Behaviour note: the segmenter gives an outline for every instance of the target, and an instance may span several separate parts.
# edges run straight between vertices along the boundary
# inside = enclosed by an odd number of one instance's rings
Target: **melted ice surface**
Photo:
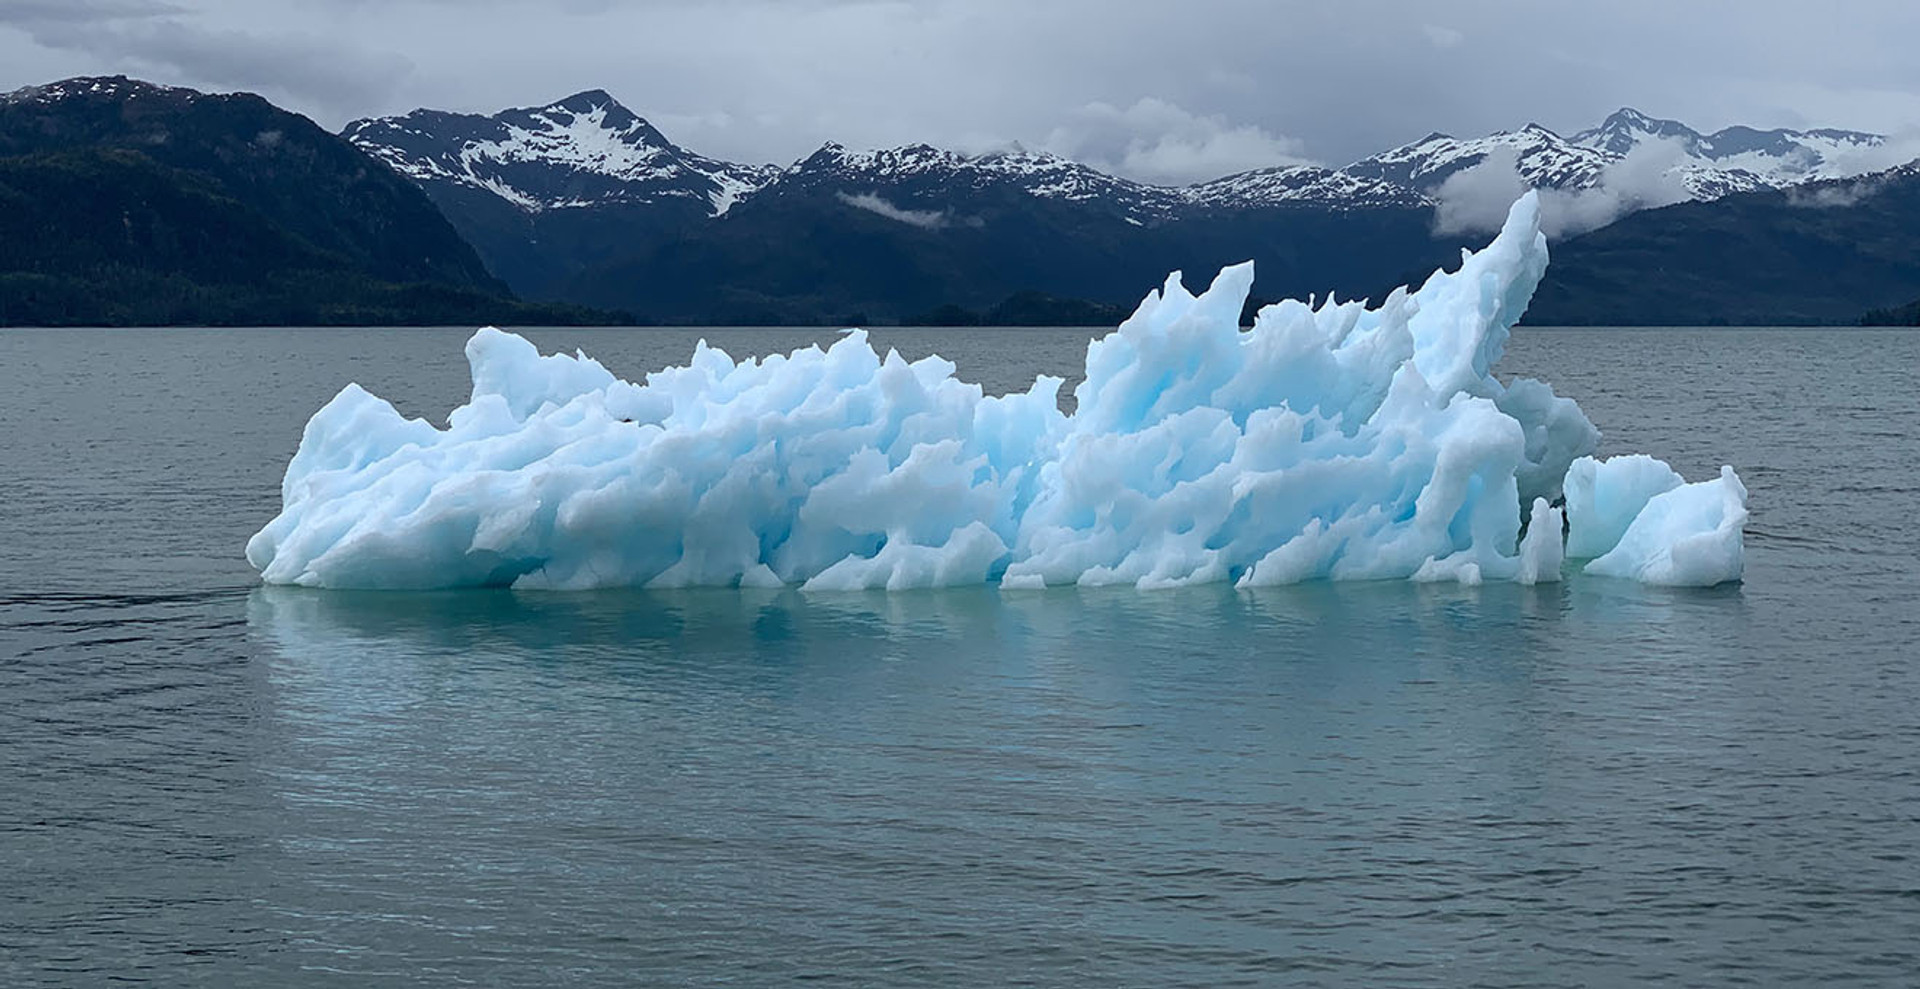
[[[852,331],[831,347],[739,361],[702,343],[688,364],[626,383],[583,354],[543,356],[524,338],[484,328],[467,343],[473,393],[442,430],[350,384],[312,418],[283,480],[283,512],[248,543],[247,557],[269,583],[368,588],[802,585],[809,589],[909,588],[998,581],[1004,588],[1123,583],[1149,588],[1222,580],[1254,585],[1318,579],[1555,580],[1563,567],[1561,493],[1571,465],[1597,448],[1599,433],[1574,404],[1533,380],[1503,386],[1491,373],[1548,262],[1536,198],[1525,197],[1491,245],[1412,294],[1397,290],[1383,305],[1278,303],[1263,310],[1250,331],[1236,325],[1254,274],[1250,264],[1227,268],[1196,298],[1175,274],[1115,332],[1090,344],[1075,414],[1058,411],[1058,379],[1040,377],[1027,392],[989,398],[937,356],[910,363]],[[1585,468],[1571,518],[1576,544],[1599,556],[1589,570],[1672,584],[1737,579],[1745,493],[1731,473],[1705,484],[1612,491],[1628,471]],[[1585,536],[1583,518],[1600,519],[1601,531]]]

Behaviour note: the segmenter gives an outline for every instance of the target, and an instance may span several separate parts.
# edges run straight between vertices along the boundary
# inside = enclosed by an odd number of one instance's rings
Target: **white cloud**
[[[1542,229],[1552,239],[1561,239],[1603,227],[1632,212],[1690,200],[1680,167],[1686,150],[1677,142],[1655,140],[1643,144],[1618,161],[1602,169],[1591,188],[1572,190],[1542,189]],[[1499,229],[1513,201],[1528,189],[1517,168],[1517,154],[1503,147],[1475,165],[1451,175],[1432,194],[1437,201],[1435,231],[1442,235],[1489,232]]]
[[[1186,184],[1253,169],[1303,162],[1299,141],[1271,134],[1258,126],[1230,124],[1223,115],[1191,113],[1171,101],[1148,97],[1123,109],[1105,102],[1085,104],[1068,122],[1054,129],[1043,143],[1048,150],[1137,180],[1163,184]]]
[[[850,195],[843,192],[835,194],[840,200],[850,206],[877,214],[892,220],[925,229],[939,229],[948,225],[949,219],[946,211],[924,211],[899,208],[875,193]]]
[[[1437,200],[1435,232],[1442,235],[1485,232],[1499,228],[1511,204],[1525,192],[1527,187],[1517,170],[1518,156],[1512,149],[1500,148],[1491,153],[1479,163],[1451,174],[1431,195]]]

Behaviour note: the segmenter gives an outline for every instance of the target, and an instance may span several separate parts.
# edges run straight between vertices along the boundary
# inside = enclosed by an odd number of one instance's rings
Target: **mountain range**
[[[1607,169],[1650,147],[1665,147],[1664,165],[1695,199],[1851,176],[1867,170],[1858,164],[1887,143],[1882,135],[1850,131],[1729,128],[1710,134],[1624,107],[1595,127],[1566,138],[1536,124],[1469,140],[1438,133],[1336,169],[1297,164],[1254,170],[1184,187],[1154,186],[1117,177],[1057,155],[1019,147],[971,156],[922,144],[854,153],[833,142],[786,168],[714,160],[682,149],[603,90],[590,90],[543,107],[510,109],[490,117],[419,109],[407,115],[354,121],[343,136],[426,187],[457,186],[488,193],[527,213],[621,205],[700,204],[712,218],[726,214],[734,204],[775,187],[829,183],[902,191],[914,196],[1004,184],[1037,198],[1070,201],[1105,200],[1138,221],[1160,220],[1197,207],[1229,210],[1291,204],[1347,209],[1432,206],[1432,194],[1450,177],[1504,151],[1514,154],[1519,175],[1534,187],[1578,190],[1598,185]]]
[[[602,91],[588,91],[552,104],[485,117],[428,111],[352,123],[343,136],[421,185],[508,285],[528,296],[625,309],[662,322],[769,322],[900,321],[947,304],[984,310],[1024,291],[1112,304],[1133,301],[1174,267],[1213,268],[1255,253],[1275,291],[1376,290],[1397,274],[1364,257],[1364,241],[1390,244],[1389,256],[1436,263],[1454,253],[1432,241],[1419,194],[1309,166],[1273,169],[1179,190],[1140,184],[1055,155],[1015,148],[971,156],[923,145],[858,152],[830,143],[785,169],[723,162],[681,148]]]
[[[660,323],[1105,322],[1176,268],[1200,274],[1253,257],[1259,297],[1374,297],[1421,278],[1485,236],[1458,221],[1460,201],[1490,174],[1496,210],[1523,184],[1553,191],[1555,205],[1603,200],[1598,230],[1566,228],[1531,318],[1542,323],[1843,322],[1920,297],[1920,250],[1904,232],[1920,220],[1920,175],[1898,168],[1860,176],[1893,153],[1885,137],[1852,131],[1723,129],[1709,134],[1625,108],[1568,138],[1536,125],[1465,140],[1437,133],[1339,168],[1285,164],[1176,188],[1136,182],[1058,155],[1014,146],[974,155],[922,144],[858,152],[831,142],[787,166],[728,162],[685,149],[602,90],[488,116],[428,110],[353,122],[338,136],[250,95],[217,96],[115,78],[69,80],[0,98],[0,322],[432,322],[621,319]]]
[[[1889,150],[1884,136],[1853,131],[1724,129],[1710,134],[1624,108],[1568,138],[1535,124],[1468,140],[1437,133],[1339,168],[1287,164],[1180,187],[1139,183],[1058,155],[1016,147],[972,155],[922,144],[855,152],[832,142],[786,167],[725,162],[682,148],[604,91],[593,89],[550,104],[485,116],[428,110],[352,123],[343,136],[421,185],[508,285],[529,297],[627,309],[659,321],[805,322],[914,320],[943,304],[980,312],[1023,290],[1124,306],[1171,268],[1205,272],[1252,256],[1265,297],[1322,294],[1375,297],[1446,262],[1479,231],[1445,229],[1436,219],[1456,177],[1487,164],[1515,173],[1518,183],[1568,194],[1609,193],[1602,222],[1649,207],[1777,191],[1844,178],[1868,169]],[[1865,308],[1864,300],[1836,300],[1806,313]],[[1568,313],[1585,304],[1569,288],[1558,295]]]

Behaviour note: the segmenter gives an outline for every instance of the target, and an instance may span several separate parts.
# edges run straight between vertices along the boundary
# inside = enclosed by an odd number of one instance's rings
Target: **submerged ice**
[[[623,382],[585,354],[541,356],[526,339],[484,328],[467,343],[473,394],[439,429],[350,384],[311,419],[284,477],[282,513],[248,542],[247,557],[269,583],[366,588],[804,585],[808,589],[910,588],[996,581],[1006,588],[1122,583],[1151,588],[1221,580],[1256,586],[1318,579],[1557,580],[1570,557],[1592,572],[1668,584],[1709,584],[1739,578],[1746,494],[1733,472],[1691,486],[1651,457],[1592,460],[1600,435],[1575,404],[1537,381],[1498,382],[1492,372],[1548,261],[1536,200],[1520,200],[1494,243],[1412,293],[1399,289],[1381,305],[1285,302],[1263,309],[1249,331],[1237,324],[1253,275],[1251,264],[1227,268],[1197,297],[1174,275],[1114,332],[1089,344],[1074,414],[1059,411],[1059,379],[1041,376],[1026,393],[987,397],[938,356],[909,362],[852,331],[830,347],[740,361],[702,343],[687,364]]]

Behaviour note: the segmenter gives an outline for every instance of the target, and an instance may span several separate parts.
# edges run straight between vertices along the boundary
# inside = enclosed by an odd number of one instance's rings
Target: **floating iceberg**
[[[473,393],[439,429],[350,384],[311,419],[284,477],[282,513],[248,542],[247,557],[269,583],[365,588],[801,585],[809,589],[911,588],[997,581],[1004,588],[1123,583],[1149,588],[1225,580],[1249,586],[1319,579],[1558,580],[1568,549],[1594,572],[1671,584],[1738,579],[1745,493],[1730,469],[1719,480],[1690,486],[1647,457],[1592,461],[1600,435],[1575,404],[1537,381],[1498,382],[1491,373],[1548,262],[1536,198],[1528,195],[1491,245],[1412,293],[1397,289],[1382,305],[1284,302],[1263,309],[1250,331],[1237,325],[1254,274],[1250,263],[1227,268],[1196,298],[1173,276],[1113,333],[1090,344],[1073,414],[1059,411],[1059,378],[1040,377],[1026,393],[988,397],[937,356],[910,363],[853,330],[832,346],[740,361],[701,343],[689,364],[623,382],[585,354],[542,356],[524,338],[484,328],[467,343]],[[1563,545],[1562,490],[1572,544]]]

